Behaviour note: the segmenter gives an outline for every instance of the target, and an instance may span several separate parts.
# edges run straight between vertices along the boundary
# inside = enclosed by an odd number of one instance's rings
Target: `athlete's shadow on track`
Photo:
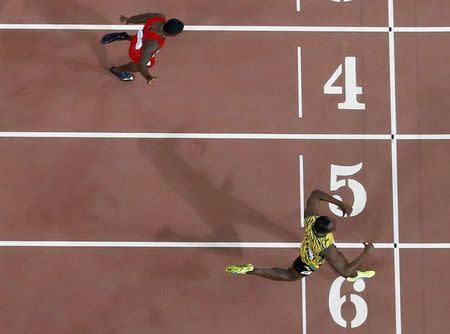
[[[162,142],[147,144],[144,140],[139,143],[140,149],[151,162],[164,181],[192,207],[201,218],[204,224],[208,225],[213,234],[208,237],[204,235],[203,240],[233,241],[240,241],[236,228],[237,224],[246,224],[269,233],[279,240],[297,240],[301,235],[294,234],[269,219],[243,201],[236,198],[232,195],[233,181],[229,178],[219,186],[215,185],[208,175],[206,171],[197,170],[190,166],[177,152],[177,140],[167,140]],[[164,228],[157,235],[158,239],[191,241],[198,240],[199,235],[182,235],[168,228]],[[232,250],[216,248],[215,250],[231,255],[242,254],[241,250],[237,248]]]
[[[36,173],[35,180],[42,180],[40,184],[35,184],[35,189],[32,196],[26,196],[27,209],[25,209],[27,220],[33,221],[34,228],[43,229],[52,236],[79,235],[80,230],[89,235],[97,232],[94,226],[101,226],[109,228],[111,224],[111,217],[118,217],[122,205],[115,195],[89,177],[86,172],[98,158],[94,146],[86,147],[84,143],[66,145],[64,153],[55,153],[50,169],[43,169]],[[71,168],[69,172],[66,167],[69,155],[83,157],[77,160],[76,168]],[[59,194],[56,198],[54,194]],[[53,199],[50,203],[49,198]],[[70,217],[70,219],[63,218]]]
[[[38,123],[49,111],[38,109],[31,113],[22,111],[35,109],[36,101],[51,101],[55,99],[54,90],[57,84],[59,68],[70,68],[74,77],[84,71],[103,73],[109,75],[108,71],[107,50],[100,43],[101,33],[90,31],[77,32],[69,30],[65,31],[47,31],[43,32],[35,31],[30,32],[8,31],[0,35],[0,41],[3,45],[0,54],[0,59],[4,64],[21,63],[25,65],[19,68],[20,72],[16,73],[18,78],[13,87],[2,89],[3,105],[8,106],[8,98],[17,104],[18,112],[6,112],[9,108],[4,107],[0,114],[1,125],[14,129],[18,126],[28,126]],[[42,16],[46,22],[73,23],[75,17],[92,17],[92,23],[108,23],[108,19],[99,12],[75,1],[69,0],[63,2],[53,1],[46,1],[44,6],[43,1],[23,0],[24,10],[35,12]],[[40,61],[42,70],[48,67],[48,71],[30,75],[21,72],[21,68],[26,69],[32,61]],[[81,59],[75,49],[81,45],[87,45],[94,56],[88,60]],[[92,89],[88,84],[77,88],[80,95],[87,94],[91,95]],[[57,36],[56,40],[49,40],[41,36]],[[46,89],[42,89],[41,83],[45,83]]]
[[[72,0],[58,1],[47,1],[44,6],[40,1],[30,0],[24,0],[23,5],[25,9],[33,9],[47,20],[52,23],[58,20],[57,23],[75,23],[74,18],[87,16],[92,19],[92,24],[109,24],[111,23],[102,13],[84,5]],[[97,31],[83,31],[82,33],[75,31],[63,31],[57,33],[64,34],[67,36],[65,40],[68,45],[86,43],[92,51],[97,59],[98,64],[104,69],[108,69],[107,54],[107,50],[100,43],[100,37]],[[98,68],[98,65],[95,65],[93,60],[92,64],[85,64],[83,65],[89,68]],[[74,61],[76,61],[76,57],[74,57]]]

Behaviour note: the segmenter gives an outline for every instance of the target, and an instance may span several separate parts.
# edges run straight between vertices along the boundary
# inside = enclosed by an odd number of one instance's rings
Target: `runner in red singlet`
[[[131,62],[121,66],[113,66],[109,70],[122,81],[131,81],[135,79],[130,72],[140,72],[149,84],[159,78],[150,74],[148,69],[154,65],[156,60],[155,56],[164,45],[166,36],[174,37],[184,30],[184,24],[177,19],[166,20],[163,14],[155,13],[148,13],[129,17],[121,16],[120,21],[124,24],[144,24],[144,27],[138,31],[136,35],[132,36],[125,32],[117,33],[109,33],[102,37],[101,44],[108,44],[120,40],[126,40],[130,41],[129,55]]]

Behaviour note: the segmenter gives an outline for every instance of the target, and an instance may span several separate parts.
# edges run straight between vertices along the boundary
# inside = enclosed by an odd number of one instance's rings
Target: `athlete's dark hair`
[[[328,233],[329,232],[328,227],[329,226],[331,222],[329,218],[325,216],[321,216],[317,218],[314,224],[314,229],[317,233],[324,234]]]
[[[163,31],[168,35],[170,36],[174,36],[182,32],[184,28],[184,23],[177,19],[171,18],[173,19],[170,19],[165,23],[163,27]]]

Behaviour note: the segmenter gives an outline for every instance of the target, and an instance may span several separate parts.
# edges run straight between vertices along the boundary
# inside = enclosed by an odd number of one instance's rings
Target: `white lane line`
[[[398,159],[397,144],[397,140],[393,139],[391,142],[391,157],[392,163],[391,167],[392,179],[393,213],[392,217],[393,221],[393,237],[394,243],[399,243],[399,211],[398,188]]]
[[[185,31],[226,31],[230,32],[234,31],[258,32],[376,32],[389,32],[389,27],[370,27],[348,26],[269,26],[217,25],[185,25]],[[139,25],[103,24],[0,24],[0,30],[96,30],[101,31],[116,30],[133,31],[138,30],[143,26]],[[408,33],[415,32],[419,33],[430,32],[450,32],[450,26],[444,26],[440,27],[393,27],[393,31],[397,33]]]
[[[363,243],[336,243],[336,245],[338,248],[349,249],[360,249],[364,248],[364,247]],[[394,247],[394,243],[374,243],[374,247],[378,249],[393,249]]]
[[[95,138],[106,139],[110,138],[115,139],[260,139],[265,140],[269,139],[292,140],[388,140],[392,137],[386,134],[289,134],[255,133],[154,133],[100,132],[0,132],[0,138],[82,138],[93,139]]]
[[[394,243],[399,243],[399,217],[398,178],[398,163],[397,140],[397,120],[396,97],[396,75],[395,42],[395,34],[394,30],[395,26],[394,3],[394,0],[388,0],[388,23],[392,30],[388,34],[389,43],[390,93],[391,127],[391,132],[394,136],[391,143],[392,192],[393,200],[393,235]],[[401,305],[401,284],[400,253],[400,249],[396,248],[394,250],[394,277],[395,299],[396,334],[402,334]]]
[[[272,139],[289,140],[391,140],[390,134],[288,134],[266,133],[177,133],[125,132],[64,132],[60,131],[54,132],[14,132],[0,132],[0,138],[52,138],[107,139],[255,139],[268,140]],[[450,134],[397,134],[396,140],[450,140]]]
[[[450,140],[450,134],[398,134],[397,137],[398,140]]]
[[[299,12],[301,11],[301,0],[296,0],[296,11]]]
[[[302,229],[304,226],[304,212],[305,208],[304,199],[304,164],[303,155],[299,155],[299,177],[300,197],[300,225]]]
[[[301,47],[297,47],[297,66],[298,72],[297,70],[298,80],[298,117],[301,118],[303,117],[303,100],[302,95],[303,97],[302,90],[302,52]]]
[[[288,248],[299,248],[301,244],[299,243],[265,242],[156,242],[122,241],[0,241],[0,247],[77,247],[114,248]]]
[[[393,27],[393,31],[396,33],[401,33],[416,32],[420,33],[429,32],[450,32],[450,27]]]
[[[134,25],[108,24],[0,24],[0,30],[100,30],[98,31],[106,30],[110,30],[133,31],[138,30],[143,26],[139,25]]]
[[[396,334],[400,334],[402,333],[401,306],[401,279],[400,272],[401,274],[400,261],[400,249],[396,248],[395,250],[394,248],[394,273],[395,299],[395,303],[396,325]]]
[[[394,27],[394,1],[392,0],[388,0],[388,23],[389,27]]]
[[[301,290],[302,298],[301,296],[302,302],[302,334],[306,334],[307,332],[307,314],[306,295],[306,278],[302,278],[301,281]]]
[[[255,26],[211,25],[185,25],[185,31],[209,31],[238,32],[376,32],[388,32],[388,27],[370,27],[348,26]],[[0,30],[84,30],[110,30],[133,31],[138,30],[143,26],[139,25],[108,25],[86,24],[0,24]]]
[[[0,247],[76,247],[117,248],[264,248],[297,249],[301,246],[301,242],[157,242],[135,241],[48,241],[42,240],[24,241],[17,240],[15,241],[0,241]],[[404,246],[401,244],[398,245],[399,248],[420,249],[428,248],[433,249],[450,248],[450,243],[429,243],[425,244],[419,243],[409,243]],[[343,249],[356,249],[363,248],[363,243],[336,243],[336,246]],[[394,243],[374,243],[376,249],[390,249],[394,248]]]
[[[450,249],[450,243],[402,243],[398,244],[398,247],[402,249]]]
[[[393,32],[389,32],[389,70],[390,92],[390,100],[391,130],[391,134],[397,135],[396,102],[396,74],[395,51],[395,36]]]

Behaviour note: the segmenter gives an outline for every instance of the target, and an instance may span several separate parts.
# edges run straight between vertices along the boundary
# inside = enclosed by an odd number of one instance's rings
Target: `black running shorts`
[[[306,276],[308,276],[313,273],[313,269],[312,271],[301,259],[301,257],[299,257],[294,261],[293,266],[293,268],[300,274]]]

